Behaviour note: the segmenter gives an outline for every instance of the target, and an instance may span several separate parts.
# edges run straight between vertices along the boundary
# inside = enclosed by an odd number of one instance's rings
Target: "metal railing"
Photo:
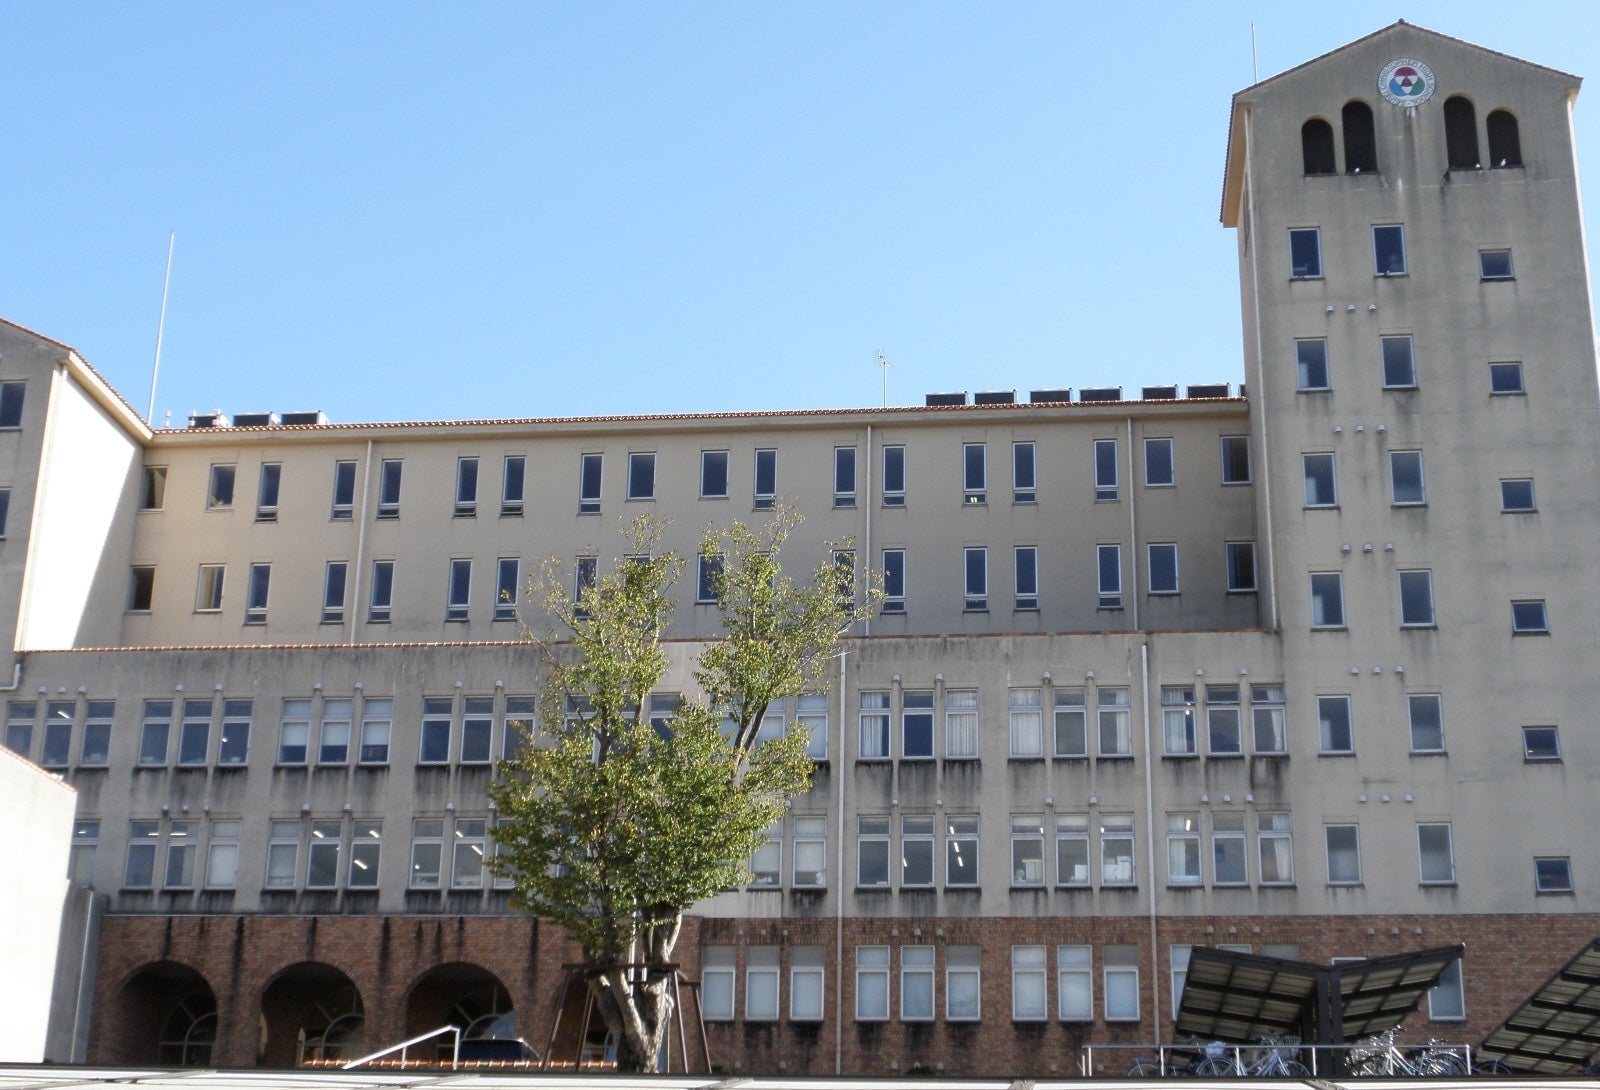
[[[1230,1059],[1237,1068],[1244,1070],[1249,1056],[1267,1047],[1282,1049],[1285,1055],[1298,1055],[1314,1077],[1348,1076],[1352,1061],[1387,1053],[1389,1046],[1409,1056],[1425,1051],[1433,1056],[1450,1059],[1460,1066],[1453,1073],[1459,1075],[1477,1070],[1471,1045],[1435,1042],[1378,1046],[1372,1040],[1338,1045],[1224,1044],[1216,1054]],[[1138,1044],[1092,1044],[1081,1047],[1080,1074],[1086,1077],[1150,1076],[1157,1077],[1186,1074],[1221,1043],[1191,1041],[1183,1042]],[[1450,1074],[1441,1063],[1436,1075]]]
[[[341,1070],[351,1070],[398,1052],[400,1053],[400,1068],[405,1068],[409,1062],[408,1052],[412,1046],[447,1034],[453,1035],[452,1053],[450,1066],[452,1070],[459,1068],[462,1028],[452,1024],[437,1028],[376,1052],[341,1065]],[[428,1063],[437,1063],[434,1059]]]

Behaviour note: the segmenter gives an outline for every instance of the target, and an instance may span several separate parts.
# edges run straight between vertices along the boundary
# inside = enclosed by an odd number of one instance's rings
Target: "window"
[[[148,612],[152,609],[155,565],[133,565],[130,570],[130,578],[128,608],[128,612]]]
[[[48,768],[61,768],[67,766],[70,760],[72,731],[75,714],[75,703],[70,701],[52,701],[46,705],[46,712],[39,765]]]
[[[855,507],[856,498],[856,449],[852,447],[835,447],[834,452],[834,507],[839,508]]]
[[[69,858],[69,880],[78,885],[89,886],[94,885],[94,874],[100,828],[99,820],[75,821]]]
[[[353,515],[356,474],[356,462],[352,460],[339,460],[334,463],[331,512],[330,517],[334,520],[351,520]]]
[[[901,946],[900,1018],[904,1021],[931,1021],[935,1015],[935,949],[931,946]]]
[[[1158,543],[1147,546],[1149,590],[1151,595],[1175,595],[1179,593],[1177,544],[1173,543]]]
[[[701,451],[700,484],[700,498],[728,498],[728,451]]]
[[[1521,395],[1525,393],[1522,364],[1517,361],[1502,361],[1489,363],[1491,385],[1490,390],[1491,395]]]
[[[981,1016],[981,946],[948,946],[946,950],[946,1020],[951,1021],[978,1021]]]
[[[1512,251],[1508,249],[1480,249],[1480,267],[1482,280],[1508,280],[1514,278],[1512,259]]]
[[[1389,455],[1390,481],[1392,503],[1396,506],[1420,506],[1426,504],[1422,454],[1420,451],[1392,451]]]
[[[140,510],[161,510],[164,506],[164,498],[167,480],[167,466],[144,466],[142,472],[142,481]]]
[[[275,820],[269,822],[269,837],[266,870],[264,883],[267,888],[282,888],[293,887],[295,882],[300,834],[300,822],[292,820]]]
[[[255,520],[259,522],[271,522],[277,519],[282,467],[280,463],[262,463],[259,470],[258,487],[258,499]]]
[[[236,882],[241,822],[233,820],[210,822],[204,885],[206,889],[233,889]]]
[[[1118,499],[1117,441],[1113,439],[1096,439],[1093,444],[1094,462],[1095,498],[1096,502],[1112,502]]]
[[[1014,546],[1014,609],[1021,611],[1037,610],[1039,606],[1037,551],[1035,546]]]
[[[394,562],[390,560],[378,560],[373,563],[372,580],[370,593],[368,619],[369,623],[386,623],[390,620],[393,595]]]
[[[964,608],[969,611],[987,611],[987,549],[983,547],[968,547],[963,550],[964,560]]]
[[[1054,753],[1055,757],[1080,758],[1088,756],[1085,702],[1084,692],[1080,689],[1058,689],[1053,690],[1053,721]]]
[[[1352,100],[1344,105],[1341,112],[1342,127],[1345,149],[1345,169],[1348,174],[1372,173],[1378,170],[1373,114],[1370,106],[1361,100]]]
[[[1207,712],[1208,750],[1211,756],[1236,756],[1242,754],[1242,738],[1240,704],[1240,687],[1235,684],[1222,685],[1208,684],[1205,688]]]
[[[476,889],[482,887],[484,861],[486,857],[487,839],[487,822],[482,819],[458,819],[454,823],[454,836],[451,866],[451,887],[455,889]]]
[[[1398,572],[1401,616],[1401,627],[1433,627],[1435,623],[1431,570],[1413,570]]]
[[[197,844],[197,831],[195,822],[183,820],[170,822],[168,829],[167,850],[163,888],[186,889],[193,887]]]
[[[628,484],[627,499],[631,501],[649,501],[655,498],[656,453],[652,452],[631,452],[628,456]]]
[[[471,580],[472,560],[463,558],[450,560],[447,594],[447,605],[445,617],[446,622],[459,622],[468,620]]]
[[[1562,759],[1557,726],[1523,726],[1522,731],[1525,762],[1557,762]]]
[[[1376,275],[1381,277],[1403,275],[1407,274],[1403,225],[1379,225],[1372,228]]]
[[[1120,544],[1102,544],[1097,546],[1098,602],[1098,609],[1122,609],[1121,586]]]
[[[1102,687],[1098,690],[1099,736],[1099,753],[1100,757],[1132,757],[1130,689],[1123,687]]]
[[[905,505],[905,449],[903,445],[886,445],[882,451],[883,463],[882,505],[886,507],[900,507]]]
[[[206,764],[209,751],[209,739],[211,723],[212,703],[210,699],[187,699],[183,701],[177,762],[178,766],[197,766]]]
[[[1324,754],[1344,754],[1353,752],[1353,739],[1350,700],[1348,695],[1318,697],[1319,736],[1319,751]]]
[[[797,728],[805,731],[807,735],[806,755],[817,761],[827,760],[828,736],[828,698],[826,694],[808,694],[798,697],[796,721]]]
[[[817,888],[826,886],[826,819],[822,817],[796,817],[793,822],[792,883],[794,887]]]
[[[1436,1021],[1459,1021],[1465,1019],[1464,993],[1461,962],[1458,958],[1441,974],[1438,983],[1428,992],[1429,1018]]]
[[[321,719],[319,727],[319,740],[318,765],[345,765],[349,759],[353,702],[347,699],[325,699],[322,703]]]
[[[1257,754],[1282,754],[1287,752],[1284,709],[1285,693],[1282,685],[1252,685],[1251,695],[1254,748]]]
[[[1227,592],[1232,593],[1254,592],[1257,588],[1255,557],[1255,545],[1253,541],[1225,542],[1225,553],[1227,573]]]
[[[603,457],[601,453],[585,453],[580,457],[579,514],[596,514],[600,512]]]
[[[1570,858],[1565,856],[1557,857],[1536,857],[1534,861],[1536,886],[1536,893],[1572,893],[1574,889]]]
[[[280,736],[277,759],[278,765],[305,765],[308,759],[311,706],[309,699],[284,699],[280,721]]]
[[[1518,122],[1513,114],[1503,109],[1495,109],[1486,116],[1486,124],[1490,164],[1492,168],[1519,167],[1523,165],[1521,154]]]
[[[458,457],[453,517],[475,517],[477,504],[478,480],[478,459],[474,457]]]
[[[1322,274],[1319,228],[1312,228],[1289,229],[1291,272],[1291,279],[1305,279],[1320,278]]]
[[[377,517],[381,519],[394,519],[399,517],[402,479],[403,462],[399,459],[383,459],[380,463],[379,491]]]
[[[1139,1011],[1138,947],[1131,945],[1108,945],[1103,948],[1105,1021],[1138,1021]]]
[[[753,509],[758,510],[770,509],[774,506],[776,491],[777,453],[776,449],[757,449],[754,453],[754,484]]]
[[[342,836],[342,821],[312,821],[310,825],[310,835],[308,840],[307,863],[305,885],[307,889],[327,889],[336,888],[340,869],[340,852]]]
[[[1044,860],[1044,829],[1043,818],[1037,815],[1013,816],[1011,824],[1011,884],[1015,887],[1035,887],[1044,885],[1045,879]]]
[[[974,690],[945,690],[945,757],[955,759],[978,757],[978,692]]]
[[[696,602],[700,604],[715,604],[720,598],[719,590],[723,575],[724,558],[721,554],[709,555],[701,554],[697,559]]]
[[[1327,342],[1325,338],[1302,338],[1296,340],[1297,389],[1301,391],[1324,391],[1330,387]]]
[[[380,821],[368,819],[356,819],[351,841],[350,864],[346,885],[352,889],[375,889],[377,885],[382,842],[382,825]]]
[[[1057,885],[1064,887],[1088,887],[1090,883],[1090,851],[1088,817],[1082,814],[1056,816],[1056,831]]]
[[[1133,815],[1103,814],[1100,821],[1101,865],[1101,886],[1133,886],[1136,882]]]
[[[859,716],[860,760],[885,759],[889,758],[890,694],[885,691],[864,691],[859,694]]]
[[[160,821],[131,821],[123,884],[125,888],[148,889],[153,888],[157,846],[160,835]]]
[[[962,451],[963,473],[963,503],[968,504],[986,504],[986,443],[965,443]]]
[[[1248,436],[1221,436],[1220,440],[1221,454],[1221,484],[1226,485],[1249,484],[1251,479]]]
[[[196,612],[220,612],[225,569],[222,564],[201,564],[198,570],[195,606]]]
[[[781,884],[782,862],[782,827],[780,822],[768,828],[766,841],[753,852],[749,864],[751,875],[750,886],[760,888],[776,888]]]
[[[856,951],[856,1007],[855,1016],[857,1021],[883,1021],[888,1019],[889,959],[889,946],[857,946]]]
[[[389,760],[393,713],[393,700],[389,698],[375,699],[363,699],[358,759],[362,765],[387,765]]]
[[[224,510],[231,509],[233,503],[236,471],[236,466],[232,464],[213,464],[210,468],[206,505],[208,510]]]
[[[1442,702],[1439,694],[1410,694],[1408,698],[1410,733],[1410,747],[1412,752],[1442,752],[1444,748],[1442,724]]]
[[[114,714],[114,700],[88,700],[86,704],[84,728],[79,763],[83,767],[105,767],[108,763],[112,725]],[[224,741],[224,753],[227,748],[226,735]]]
[[[779,947],[770,945],[746,947],[746,994],[745,1015],[746,1021],[771,1021],[778,1019],[779,1007]]]
[[[1530,512],[1536,510],[1533,479],[1529,478],[1518,478],[1514,479],[1501,479],[1500,484],[1502,506],[1501,510],[1505,512]]]
[[[1304,504],[1308,508],[1337,506],[1335,479],[1334,455],[1330,453],[1303,454]]]
[[[453,703],[450,697],[425,697],[423,707],[418,764],[445,764],[449,760],[453,715]]]
[[[1417,828],[1420,869],[1421,884],[1455,884],[1451,824],[1444,822],[1418,823]]]
[[[1012,986],[1012,1017],[1014,1021],[1044,1021],[1048,1016],[1046,947],[1042,946],[1013,946],[1011,950]]]
[[[18,429],[21,424],[26,384],[21,381],[0,382],[0,429]]]
[[[1035,449],[1035,444],[1030,441],[1012,443],[1013,503],[1036,503],[1037,491]]]
[[[975,816],[969,817],[950,817],[946,819],[945,852],[946,856],[945,887],[975,887],[978,883],[979,818]]]
[[[462,764],[486,764],[491,760],[492,752],[491,738],[494,716],[494,697],[468,697],[464,699],[461,738],[460,760]]]
[[[262,624],[266,622],[268,596],[270,584],[271,568],[269,564],[253,563],[248,567],[246,604],[244,619],[245,624]]]
[[[890,882],[890,820],[875,815],[870,818],[856,818],[856,885],[863,888],[872,887],[887,887]]]
[[[1380,336],[1380,343],[1383,367],[1383,384],[1386,389],[1416,388],[1417,384],[1412,337],[1408,335]]]
[[[166,766],[168,758],[168,746],[174,702],[166,700],[145,700],[138,760],[139,766],[150,767]]]
[[[1245,815],[1237,812],[1217,812],[1212,814],[1212,843],[1213,883],[1218,886],[1243,885],[1248,883],[1248,870],[1245,833]]]
[[[594,591],[597,581],[597,556],[580,556],[575,559],[574,603],[574,615],[581,618],[590,616],[590,611],[584,604],[585,598]]]
[[[1195,690],[1193,686],[1163,686],[1160,695],[1163,729],[1163,753],[1168,756],[1194,756],[1198,753],[1197,744]]]
[[[1452,170],[1462,169],[1471,170],[1482,168],[1478,150],[1477,131],[1474,106],[1464,96],[1456,95],[1446,100],[1443,109],[1447,150],[1447,169]]]
[[[1358,885],[1362,882],[1359,845],[1358,826],[1353,824],[1330,824],[1325,827],[1325,834],[1327,865],[1327,880],[1329,885]]]
[[[1168,868],[1168,883],[1172,885],[1197,885],[1201,882],[1199,820],[1197,815],[1187,814],[1168,815],[1166,837]]]
[[[223,717],[217,762],[221,767],[243,767],[247,760],[254,703],[248,699],[225,699],[223,703]],[[93,701],[89,708],[93,712]],[[109,721],[109,708],[106,715]]]
[[[1291,815],[1285,812],[1257,814],[1260,880],[1263,885],[1287,885],[1293,882]]]
[[[1549,634],[1549,628],[1545,600],[1515,600],[1511,604],[1514,634]]]
[[[701,1006],[705,1019],[715,1021],[728,1021],[733,1019],[735,1007],[735,985],[736,975],[735,948],[731,946],[706,946],[702,958],[701,987]]]
[[[415,889],[439,889],[443,846],[444,822],[440,819],[415,819],[413,823],[409,887]]]
[[[525,455],[506,455],[503,460],[502,493],[500,513],[501,517],[516,517],[523,515],[525,486]]]
[[[934,757],[934,693],[930,690],[907,690],[902,692],[901,731],[901,756],[908,759],[929,758]]]
[[[1323,175],[1336,173],[1333,130],[1328,121],[1318,118],[1311,118],[1302,125],[1301,134],[1303,169],[1306,175]]]
[[[1310,578],[1312,617],[1312,628],[1345,628],[1342,591],[1342,573],[1311,573]]]
[[[925,888],[934,886],[935,839],[934,819],[930,816],[904,816],[901,823],[901,863],[900,882],[901,888]]]
[[[1172,438],[1147,438],[1143,440],[1144,454],[1145,486],[1150,487],[1168,487],[1175,485],[1175,471],[1174,444]]]
[[[884,613],[903,613],[905,609],[905,549],[884,549],[881,555],[882,559],[884,600],[882,609]]]
[[[348,564],[343,561],[330,561],[326,563],[323,600],[321,614],[321,624],[341,624],[344,619],[344,606]]]
[[[529,696],[506,696],[502,736],[502,756],[508,760],[514,760],[521,756],[523,749],[531,743],[536,724],[535,718],[536,698]]]
[[[518,558],[498,558],[497,565],[496,594],[493,619],[497,621],[517,620],[517,599],[520,576],[520,562]]]

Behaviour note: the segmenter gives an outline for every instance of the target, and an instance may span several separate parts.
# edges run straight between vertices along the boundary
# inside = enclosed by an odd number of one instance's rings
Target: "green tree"
[[[794,796],[808,787],[812,769],[800,734],[756,742],[768,705],[788,695],[821,690],[837,643],[876,601],[871,588],[845,587],[837,558],[821,566],[804,583],[783,575],[779,554],[800,516],[782,507],[762,526],[707,530],[702,540],[724,632],[701,650],[694,674],[704,698],[685,700],[668,724],[651,724],[648,699],[669,668],[663,639],[672,618],[672,590],[687,566],[684,557],[658,550],[663,523],[645,516],[625,529],[627,559],[572,593],[560,561],[548,561],[534,579],[529,596],[551,619],[550,633],[534,637],[545,673],[539,724],[489,789],[499,812],[497,872],[513,879],[513,903],[561,926],[582,949],[590,992],[616,1041],[621,1070],[655,1069],[673,1011],[671,962],[684,914],[696,902],[749,881],[747,862]]]

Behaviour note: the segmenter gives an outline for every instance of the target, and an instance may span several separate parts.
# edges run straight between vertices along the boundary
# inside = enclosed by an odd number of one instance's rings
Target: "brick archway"
[[[217,1021],[217,999],[211,983],[195,967],[173,960],[148,961],[131,972],[111,994],[111,1007],[103,1021],[109,1030],[104,1038],[108,1056],[116,1062],[156,1066],[207,1066],[212,1063]]]
[[[278,971],[267,985],[261,996],[261,1037],[256,1061],[262,1066],[284,1068],[308,1064],[335,1064],[357,1058],[367,1052],[366,1010],[359,988],[344,972],[322,961],[301,961]]]
[[[405,1019],[404,1033],[407,1038],[450,1024],[461,1027],[464,1038],[530,1038],[529,1013],[518,1011],[506,986],[495,974],[475,963],[460,961],[433,966],[418,976],[407,989],[404,1001]],[[448,1039],[442,1039],[441,1047],[447,1047]]]

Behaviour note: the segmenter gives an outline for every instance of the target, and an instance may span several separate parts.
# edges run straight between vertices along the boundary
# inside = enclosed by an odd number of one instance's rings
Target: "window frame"
[[[1039,610],[1038,546],[1022,545],[1013,547],[1014,611],[1032,612]]]
[[[1119,473],[1117,457],[1117,440],[1113,438],[1095,438],[1093,442],[1093,455],[1095,503],[1110,503],[1119,501]]]
[[[226,565],[222,563],[201,563],[198,568],[194,612],[199,613],[220,613],[225,585]]]
[[[1176,488],[1176,463],[1175,440],[1171,437],[1143,437],[1144,473],[1144,487],[1149,488]],[[1152,451],[1160,451],[1164,449],[1165,453],[1152,458]],[[1164,458],[1164,474],[1161,472]]]
[[[1533,858],[1535,877],[1535,892],[1539,895],[1570,895],[1576,893],[1570,855],[1537,855]]]
[[[1351,694],[1320,694],[1315,697],[1318,722],[1318,756],[1349,756],[1355,754],[1353,709]],[[1329,718],[1329,711],[1343,707],[1342,717]],[[1342,731],[1342,738],[1337,732]]]
[[[1101,543],[1096,546],[1096,560],[1098,595],[1097,610],[1121,610],[1123,606],[1121,552],[1121,543]]]
[[[1411,334],[1380,334],[1380,355],[1384,390],[1402,390],[1417,389],[1418,382],[1414,339]]]
[[[906,576],[905,565],[906,551],[903,547],[881,550],[884,597],[882,607],[882,613],[900,614],[905,612],[906,596],[905,580]]]
[[[458,456],[457,461],[453,511],[452,518],[476,518],[479,483],[479,457],[473,456]]]
[[[1247,485],[1253,483],[1253,476],[1248,435],[1223,435],[1218,437],[1221,459],[1221,485],[1225,487]],[[1238,476],[1239,451],[1243,451],[1243,477]]]
[[[630,451],[628,455],[627,472],[627,492],[625,498],[627,502],[655,502],[656,495],[657,451]]]
[[[1178,546],[1175,542],[1147,543],[1147,574],[1148,594],[1153,597],[1178,596],[1180,592]],[[1163,578],[1159,586],[1157,582],[1158,573]],[[1162,557],[1158,565],[1158,555]]]
[[[471,557],[456,557],[449,560],[448,565],[446,605],[444,620],[448,623],[461,623],[469,621],[473,562]]]
[[[244,620],[245,624],[265,624],[267,620],[272,565],[268,563],[251,562],[247,570],[247,587]]]
[[[962,444],[962,501],[964,505],[987,505],[987,443],[981,442],[967,442]]]
[[[700,474],[699,499],[728,499],[730,494],[729,489],[729,464],[730,452],[726,448],[715,450],[701,450],[700,455]],[[716,489],[718,473],[720,473],[720,491]]]
[[[1012,442],[1012,504],[1032,504],[1037,502],[1037,455],[1035,442],[1030,440]]]
[[[209,467],[205,509],[209,511],[232,511],[235,502],[237,482],[237,463],[211,463]]]
[[[348,562],[341,560],[330,560],[325,562],[325,567],[320,624],[343,624],[345,617],[345,600],[348,588]]]
[[[1344,606],[1343,575],[1341,571],[1309,572],[1310,600],[1310,626],[1313,631],[1334,631],[1347,629],[1347,619]],[[1336,617],[1330,613],[1329,605],[1335,607]]]
[[[1522,478],[1501,478],[1499,482],[1501,495],[1501,503],[1500,512],[1505,513],[1532,513],[1538,511],[1534,480],[1531,476]],[[1527,498],[1526,505],[1516,504],[1508,498],[1507,485],[1516,486],[1526,486]]]
[[[1337,461],[1335,452],[1329,451],[1302,452],[1303,485],[1303,507],[1308,510],[1333,509],[1339,507],[1337,480]]]
[[[341,460],[334,461],[334,466],[329,521],[348,521],[353,520],[357,466],[356,460]]]
[[[1516,279],[1512,247],[1485,247],[1479,249],[1480,280],[1485,282],[1494,281],[1510,281]]]
[[[1326,392],[1331,389],[1328,344],[1327,337],[1296,337],[1295,342],[1296,350],[1296,392],[1309,393]]]
[[[262,462],[258,469],[258,489],[255,522],[277,522],[282,479],[282,462]]]
[[[836,445],[833,449],[833,506],[836,509],[856,507],[858,485],[857,462],[858,449],[853,445]]]
[[[1523,362],[1519,360],[1489,360],[1490,384],[1489,393],[1491,397],[1525,396],[1526,392]]]
[[[1329,822],[1324,825],[1325,835],[1324,839],[1326,884],[1332,886],[1360,886],[1364,884],[1360,846],[1359,824],[1354,822]],[[1334,869],[1336,853],[1348,853],[1354,864],[1353,877],[1335,876]],[[1334,831],[1348,831],[1350,838],[1350,846],[1334,845]]]
[[[496,595],[492,621],[514,621],[518,619],[518,612],[517,608],[521,576],[520,569],[520,557],[498,557],[496,563]]]
[[[604,460],[603,452],[580,452],[580,461],[578,511],[580,515],[601,513]]]
[[[963,546],[963,572],[964,612],[984,612],[988,610],[988,550],[986,546]]]
[[[1446,821],[1418,821],[1416,825],[1419,869],[1419,884],[1426,886],[1453,886],[1457,884],[1454,854],[1452,822]],[[1428,877],[1429,866],[1428,851],[1437,851],[1442,847],[1445,855],[1443,862],[1447,865],[1448,877]],[[1430,846],[1424,846],[1424,829],[1429,830],[1443,830],[1443,843]]]
[[[1526,763],[1561,763],[1563,759],[1558,726],[1554,724],[1531,724],[1520,727],[1523,743],[1523,758]],[[1529,742],[1532,736],[1530,732],[1547,732],[1551,745],[1537,749]]]
[[[372,563],[372,577],[369,585],[367,623],[372,624],[389,624],[392,615],[393,601],[395,560],[389,559],[375,559]]]
[[[755,448],[753,455],[753,487],[752,510],[770,510],[775,504],[777,481],[777,457],[778,453],[776,448]],[[771,478],[764,482],[763,476]]]
[[[1408,276],[1408,267],[1403,224],[1374,224],[1372,228],[1372,236],[1375,276],[1382,278]],[[1380,240],[1380,232],[1386,233],[1393,232],[1393,244],[1386,246]],[[1394,256],[1398,251],[1398,267],[1395,267]],[[1384,259],[1386,254],[1390,257],[1386,268]]]
[[[891,960],[890,947],[886,945],[857,945],[854,949],[855,974],[854,981],[854,1020],[858,1022],[888,1022],[890,1013],[890,972]]]
[[[1395,507],[1422,507],[1427,505],[1427,499],[1425,465],[1422,451],[1418,449],[1391,450],[1388,455],[1390,496],[1391,505]],[[1401,498],[1402,472],[1400,467],[1409,459],[1414,462],[1415,498]],[[1411,496],[1413,485],[1408,479],[1405,484],[1407,496]]]
[[[1258,579],[1255,558],[1255,540],[1225,541],[1226,593],[1233,594],[1256,593],[1258,589]],[[1248,556],[1248,585],[1241,579],[1242,567],[1238,559],[1243,556]]]
[[[25,380],[0,380],[0,431],[20,430],[26,401],[26,388],[27,384]]]
[[[903,444],[887,444],[882,447],[882,485],[880,501],[883,507],[904,507],[906,502],[906,477],[905,448]]]
[[[403,459],[395,458],[380,459],[376,518],[381,520],[398,519],[400,515],[400,508],[403,484]]]
[[[1323,263],[1319,227],[1288,227],[1289,241],[1290,281],[1323,279]],[[1297,250],[1305,263],[1301,265],[1296,265]],[[1308,242],[1313,247],[1312,252],[1307,253],[1304,248]]]
[[[1442,707],[1442,693],[1406,693],[1409,753],[1436,755],[1446,753],[1446,741]],[[1419,718],[1419,709],[1427,709],[1431,702],[1433,723],[1428,722],[1428,712],[1422,711]],[[1436,733],[1436,739],[1430,739],[1425,732],[1430,731]]]
[[[500,509],[499,513],[500,517],[521,517],[524,513],[526,493],[526,456],[521,454],[505,454],[502,459],[502,483]]]
[[[1428,629],[1437,627],[1435,599],[1431,569],[1403,569],[1396,572],[1401,629]]]
[[[1535,599],[1515,599],[1511,600],[1513,635],[1550,635],[1548,611],[1546,600],[1541,598]],[[1533,616],[1536,608],[1538,617]]]
[[[1049,973],[1048,948],[1041,944],[1018,944],[1011,947],[1011,965],[1012,1005],[1011,1014],[1013,1022],[1046,1022],[1049,1018],[1050,1008],[1048,990]],[[1036,1004],[1032,993],[1035,988],[1037,993]]]

